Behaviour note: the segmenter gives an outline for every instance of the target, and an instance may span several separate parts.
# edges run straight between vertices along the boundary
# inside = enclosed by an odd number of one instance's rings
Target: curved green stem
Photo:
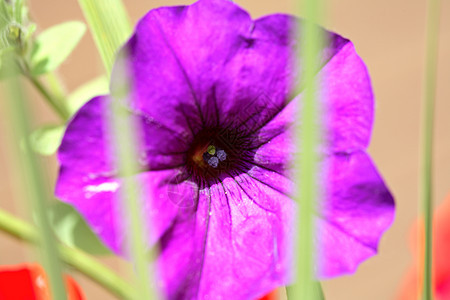
[[[67,121],[69,119],[70,115],[68,111],[65,107],[65,106],[60,105],[60,101],[45,87],[45,85],[41,83],[39,79],[31,75],[27,74],[25,74],[25,75],[30,81],[44,97],[50,105],[58,114],[63,121]]]
[[[57,247],[61,258],[64,263],[74,268],[96,282],[115,295],[123,299],[132,299],[134,294],[133,287],[111,270],[102,264],[81,251],[58,243]],[[0,230],[5,232],[19,239],[30,243],[37,244],[39,243],[39,238],[37,233],[31,225],[0,209]]]
[[[107,267],[79,250],[62,245],[59,245],[58,249],[63,262],[70,266],[71,266],[91,279],[104,287],[109,291],[122,299],[130,299],[134,298],[134,289],[128,283]]]
[[[37,243],[39,238],[37,232],[27,223],[21,220],[2,210],[0,210],[0,230],[1,230],[9,234],[14,236],[19,239],[25,241],[32,243]]]

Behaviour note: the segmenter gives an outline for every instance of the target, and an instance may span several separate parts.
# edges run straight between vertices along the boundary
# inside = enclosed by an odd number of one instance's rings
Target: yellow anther
[[[211,155],[215,155],[216,151],[216,150],[215,146],[211,145],[209,145],[207,149],[207,152]]]

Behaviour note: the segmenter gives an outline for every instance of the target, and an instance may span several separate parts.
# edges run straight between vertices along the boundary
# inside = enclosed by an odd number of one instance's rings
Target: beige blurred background
[[[418,207],[420,112],[423,83],[426,0],[373,1],[369,0],[328,0],[324,25],[327,29],[337,32],[353,41],[359,54],[367,64],[372,80],[377,102],[376,118],[372,141],[369,151],[396,198],[397,212],[395,223],[382,239],[379,255],[363,263],[354,275],[326,281],[324,287],[327,300],[376,300],[393,299],[401,278],[411,259],[408,244],[409,229],[417,214]],[[437,203],[450,191],[450,1],[442,1],[439,58],[437,105],[434,157],[434,194]],[[27,188],[12,180],[15,171],[13,167],[8,145],[11,130],[2,94],[0,109],[0,207],[22,216],[16,190]],[[87,33],[79,46],[59,70],[68,91],[101,74],[103,70],[91,36]],[[67,20],[84,20],[76,0],[29,0],[32,15],[40,30]],[[0,232],[0,265],[26,262],[32,259],[30,247]],[[238,0],[237,2],[255,17],[278,12],[295,12],[295,2],[286,0]],[[193,1],[173,1],[123,0],[134,23],[151,8],[164,5],[187,4]],[[50,123],[57,120],[39,96],[29,86],[28,91],[32,101],[31,106],[36,116],[36,125]],[[88,299],[115,299],[95,284],[79,275],[75,275]],[[53,158],[46,160],[49,177],[54,180],[57,168]],[[117,258],[103,258],[104,262],[117,268],[119,263]]]

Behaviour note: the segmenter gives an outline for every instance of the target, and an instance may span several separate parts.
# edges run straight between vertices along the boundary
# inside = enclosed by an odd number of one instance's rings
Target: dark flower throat
[[[251,138],[241,133],[234,129],[214,128],[209,128],[200,131],[196,136],[187,155],[187,165],[190,172],[200,185],[206,184],[211,180],[219,179],[225,176],[233,176],[237,174],[248,170],[249,163],[252,159],[253,155]]]

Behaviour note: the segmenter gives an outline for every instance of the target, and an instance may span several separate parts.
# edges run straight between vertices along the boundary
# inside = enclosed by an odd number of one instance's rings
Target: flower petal
[[[74,171],[95,177],[109,176],[116,171],[114,165],[115,161],[112,149],[114,141],[108,133],[109,129],[108,122],[111,115],[109,104],[110,99],[107,96],[94,98],[81,108],[70,122],[69,124],[58,151],[58,158],[62,166],[70,166]],[[187,150],[188,145],[183,139],[169,128],[163,126],[153,119],[147,116],[134,114],[130,116],[141,127],[138,134],[139,142],[139,161],[144,169],[168,169],[177,167],[184,162],[184,156],[183,152]],[[147,158],[152,157],[151,165]]]
[[[122,51],[129,52],[124,56],[131,75],[132,94],[127,97],[133,117],[143,128],[138,137],[144,142],[138,147],[142,171],[134,176],[143,186],[145,220],[152,218],[150,244],[159,239],[161,252],[157,259],[160,284],[169,299],[219,298],[228,299],[250,299],[260,297],[278,286],[287,284],[291,278],[293,227],[296,205],[289,197],[295,185],[286,176],[296,149],[289,130],[298,115],[295,106],[301,106],[303,94],[295,95],[295,89],[302,77],[301,62],[292,60],[296,57],[296,41],[290,38],[292,29],[301,26],[295,18],[284,15],[274,15],[252,21],[248,14],[230,1],[218,0],[201,0],[191,5],[152,10],[140,21],[133,36]],[[322,105],[327,115],[325,119],[324,166],[321,179],[330,186],[318,223],[321,233],[318,240],[321,257],[318,274],[324,278],[352,272],[361,261],[374,254],[380,237],[393,219],[393,200],[365,152],[369,141],[373,118],[373,97],[366,68],[348,39],[323,31],[331,43],[317,54],[321,62],[318,72],[321,76]],[[61,171],[56,190],[57,196],[77,207],[106,243],[119,253],[123,242],[120,217],[121,209],[116,197],[123,182],[115,175],[114,158],[108,146],[112,139],[105,133],[106,98],[97,98],[83,107],[70,124],[60,150]],[[233,128],[255,140],[254,156],[241,159],[246,173],[221,174],[215,183],[200,191],[187,177],[182,165],[186,163],[186,153],[199,129]],[[112,84],[122,76],[117,68],[113,72]]]
[[[112,139],[107,132],[107,111],[106,106],[109,99],[105,97],[99,97],[93,99],[80,109],[68,126],[59,151],[59,159],[61,166],[55,193],[58,198],[76,207],[101,239],[116,252],[121,252],[124,234],[120,232],[121,206],[118,197],[123,182],[117,175],[111,148]],[[196,192],[190,187],[174,182],[179,172],[178,165],[183,163],[185,157],[181,154],[172,154],[183,146],[176,142],[177,136],[172,134],[163,134],[166,129],[156,125],[146,117],[134,116],[143,127],[141,140],[139,161],[142,167],[141,173],[135,176],[145,191],[150,191],[144,198],[143,211],[152,224],[147,224],[153,234],[149,239],[150,243],[154,243],[159,236],[170,226],[179,206],[187,203],[184,198],[174,197],[174,193],[179,193],[187,197],[191,195],[190,202],[196,201]]]
[[[169,299],[204,299],[210,297],[216,299],[255,299],[288,282],[289,271],[288,254],[291,250],[289,231],[294,203],[281,194],[256,181],[255,182],[261,192],[259,196],[267,199],[260,201],[267,204],[269,199],[273,199],[274,205],[270,210],[263,209],[257,202],[254,195],[246,193],[246,189],[255,190],[247,178],[241,180],[228,177],[221,183],[219,182],[200,192],[198,207],[195,213],[188,211],[181,212],[174,225],[162,239],[161,246],[161,254],[158,260],[159,267],[165,289]]]
[[[376,254],[379,241],[382,235],[390,226],[393,221],[395,206],[393,198],[367,154],[363,152],[357,152],[352,154],[339,154],[331,156],[324,163],[329,170],[322,183],[327,186],[325,198],[319,216],[320,220],[318,225],[321,256],[319,275],[322,279],[340,275],[353,273],[362,261]]]
[[[298,58],[297,50],[299,46],[299,41],[293,37],[294,32],[302,27],[302,21],[292,16],[281,14],[275,14],[255,20],[250,31],[242,38],[243,42],[233,55],[229,57],[223,68],[223,73],[216,85],[216,92],[218,96],[219,110],[223,115],[226,124],[230,122],[251,133],[262,127],[279,113],[292,98],[300,83],[303,71],[302,63]],[[349,41],[340,36],[322,29],[319,29],[329,43],[316,54],[320,61],[319,70]]]
[[[366,149],[369,143],[373,124],[374,105],[373,96],[370,80],[366,66],[356,52],[352,43],[347,43],[327,64],[319,73],[320,79],[319,90],[324,91],[322,96],[323,106],[327,118],[324,125],[326,140],[332,151],[339,152],[349,152]]]
[[[329,154],[335,152],[343,152],[348,153],[366,149],[369,143],[373,122],[374,104],[369,75],[363,62],[355,51],[353,44],[349,42],[342,47],[325,65],[318,74],[320,81],[319,85],[321,104],[324,111],[323,125],[324,131],[323,152]],[[275,151],[276,146],[266,143],[279,135],[291,129],[294,122],[301,114],[296,107],[301,107],[304,95],[302,92],[262,128],[258,131],[257,138],[260,144]],[[282,151],[288,154],[292,149],[281,149],[277,152]],[[270,161],[270,153],[266,158]]]
[[[133,108],[157,119],[162,124],[173,129],[189,138],[204,124],[216,124],[216,114],[214,90],[211,85],[222,76],[222,66],[229,56],[233,54],[242,42],[241,35],[247,32],[251,26],[251,20],[247,13],[229,1],[215,0],[201,0],[190,6],[164,7],[150,11],[139,23],[136,28],[135,33],[122,51],[127,51],[127,57],[133,78],[135,96],[131,98]],[[112,76],[122,76],[113,72]]]
[[[0,299],[5,300],[44,300],[51,299],[47,276],[43,268],[37,264],[20,264],[22,265],[0,266]],[[65,275],[65,286],[67,293],[67,300],[81,300],[85,299],[83,293],[75,280],[69,276]]]
[[[355,152],[351,154],[338,153],[325,156],[321,164],[321,178],[325,187],[323,203],[318,218],[318,225],[320,236],[319,250],[321,259],[319,263],[318,275],[322,278],[326,278],[354,272],[359,264],[364,260],[376,254],[379,241],[382,235],[390,226],[394,217],[395,204],[391,195],[367,154],[363,152]],[[286,173],[287,166],[282,164],[284,158],[293,154],[288,147],[282,147],[290,138],[290,133],[284,132],[257,150],[255,157],[257,165],[248,172],[249,176],[287,195],[292,193],[293,184],[282,175]],[[263,203],[258,199],[259,203],[264,207],[269,208],[270,204]]]
[[[135,109],[158,120],[159,122],[189,138],[203,125],[224,127],[238,124],[241,130],[253,131],[262,126],[277,114],[291,97],[301,76],[295,62],[297,41],[291,39],[291,32],[300,27],[301,21],[291,16],[279,14],[269,16],[253,21],[246,12],[230,1],[216,0],[201,0],[189,6],[167,7],[152,10],[140,21],[133,36],[123,50],[132,74],[134,87],[134,96],[130,98]],[[349,41],[328,31],[322,31],[330,44],[317,54],[323,67]],[[113,72],[113,77],[121,76],[120,72]]]

